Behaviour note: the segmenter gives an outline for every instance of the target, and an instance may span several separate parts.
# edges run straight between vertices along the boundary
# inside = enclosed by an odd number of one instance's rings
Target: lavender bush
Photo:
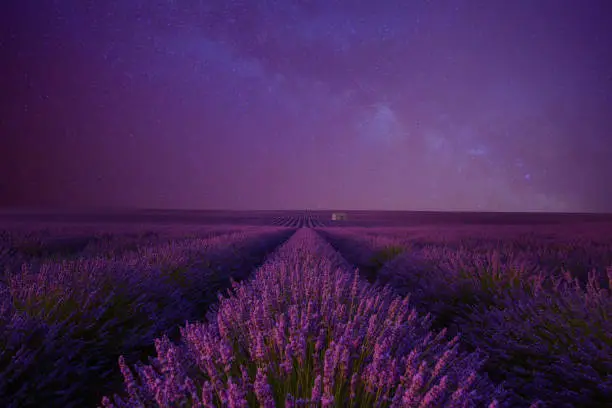
[[[477,372],[484,361],[479,353],[466,354],[458,350],[458,335],[448,341],[444,330],[437,334],[430,332],[430,317],[420,317],[409,306],[407,297],[401,298],[393,295],[390,288],[375,287],[359,280],[358,272],[352,273],[344,260],[312,230],[301,229],[259,269],[251,282],[236,284],[227,297],[220,296],[218,309],[209,314],[207,323],[188,324],[181,329],[182,343],[173,345],[165,336],[155,341],[157,355],[148,365],[136,364],[134,374],[123,358],[118,359],[126,386],[126,396],[105,397],[101,402],[104,407],[194,406],[199,407],[294,406],[308,404],[319,406],[464,407],[485,405],[495,398],[503,399],[503,393]]]
[[[578,224],[574,225],[539,226],[536,230],[528,226],[455,227],[381,228],[348,228],[340,231],[329,228],[325,230],[331,239],[344,238],[350,253],[351,242],[360,241],[371,242],[368,246],[373,249],[381,246],[375,242],[393,241],[395,245],[401,246],[410,251],[428,248],[449,251],[458,251],[470,258],[476,254],[487,255],[495,251],[503,259],[511,259],[515,263],[529,264],[552,275],[562,276],[567,270],[579,279],[582,285],[586,285],[589,273],[595,269],[600,277],[605,276],[605,268],[612,264],[612,236],[609,225]],[[608,287],[607,279],[599,278],[599,284],[603,287]]]
[[[489,359],[485,369],[495,381],[504,381],[513,393],[513,400],[518,407],[538,397],[554,407],[601,406],[612,398],[610,381],[612,346],[612,303],[607,290],[600,288],[597,273],[593,270],[585,291],[576,278],[547,276],[543,274],[527,274],[524,270],[483,265],[480,269],[442,269],[422,259],[405,257],[392,261],[378,275],[401,292],[410,292],[419,311],[430,311],[436,318],[438,325],[446,324],[463,333],[463,344],[487,351]]]
[[[496,251],[484,254],[474,253],[463,250],[449,250],[442,247],[429,247],[399,256],[382,267],[378,274],[378,283],[389,284],[401,293],[411,293],[414,304],[419,308],[432,313],[436,318],[435,324],[441,326],[455,326],[457,317],[466,315],[468,306],[477,305],[485,309],[496,304],[498,298],[508,291],[521,290],[531,287],[535,284],[542,285],[542,274],[531,266],[509,259],[505,259]]]
[[[378,283],[391,285],[398,293],[410,293],[412,301],[419,311],[433,313],[435,327],[449,326],[451,333],[462,332],[462,343],[465,347],[485,350],[489,358],[484,368],[494,381],[505,382],[511,393],[511,405],[524,406],[535,399],[541,399],[550,406],[561,407],[604,406],[612,400],[610,376],[612,369],[610,358],[612,354],[612,304],[608,290],[600,286],[610,287],[609,278],[596,270],[592,270],[587,281],[575,277],[563,268],[553,271],[543,269],[532,259],[550,251],[574,251],[578,242],[591,242],[584,237],[571,243],[560,244],[553,235],[549,242],[534,242],[533,238],[526,237],[521,251],[511,251],[521,245],[521,241],[499,245],[483,237],[473,238],[474,248],[468,249],[465,240],[454,248],[444,245],[425,245],[405,253],[388,262],[378,273]],[[350,234],[344,233],[343,240],[350,242]],[[583,252],[588,253],[592,248],[584,244]],[[575,264],[580,264],[580,258],[572,259]],[[362,246],[364,239],[356,240]],[[376,251],[373,244],[369,251]],[[527,249],[534,251],[527,256]]]
[[[490,357],[486,369],[495,379],[505,381],[512,393],[513,399],[518,405],[537,397],[555,407],[609,406],[612,399],[612,300],[608,290],[601,289],[593,271],[585,292],[576,280],[570,277],[553,279],[553,290],[544,290],[539,286],[535,286],[533,291],[507,291],[495,306],[485,310],[479,306],[471,306],[472,314],[457,320],[465,335],[465,342],[485,350]],[[608,278],[612,285],[612,267],[608,272]]]
[[[0,406],[11,404],[18,406],[80,406],[101,398],[90,388],[114,389],[112,368],[119,354],[126,354],[130,358],[138,358],[151,352],[150,340],[164,333],[172,334],[172,329],[186,320],[199,317],[230,276],[240,279],[245,278],[256,261],[289,235],[290,231],[279,229],[260,229],[261,232],[237,233],[207,239],[181,240],[129,254],[125,254],[113,261],[102,258],[86,258],[73,261],[47,262],[36,265],[25,264],[20,272],[11,272],[3,298],[6,321],[14,321],[13,315],[22,316],[28,324],[21,329],[23,341],[15,340],[14,323],[0,327],[0,342],[9,342],[14,345],[5,355],[4,364],[0,366],[0,375],[11,378],[10,392],[0,394]],[[35,359],[21,359],[20,368],[24,374],[17,379],[12,373],[14,360],[23,353],[36,353],[38,343],[31,347],[29,331],[35,329],[44,334],[45,347],[52,351],[36,355]],[[68,344],[70,352],[60,359],[55,351]]]

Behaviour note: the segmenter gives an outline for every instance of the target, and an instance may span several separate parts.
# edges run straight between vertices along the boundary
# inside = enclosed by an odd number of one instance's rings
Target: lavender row
[[[24,266],[20,272],[12,274],[2,289],[0,333],[0,406],[14,407],[31,406],[64,407],[93,405],[105,393],[120,385],[114,368],[117,357],[124,353],[129,358],[139,358],[150,353],[152,339],[164,333],[171,335],[184,321],[200,318],[215,299],[216,292],[229,284],[229,278],[242,279],[248,276],[250,270],[260,262],[266,254],[289,236],[290,230],[263,227],[259,232],[233,233],[207,239],[180,240],[110,260],[100,257]]]
[[[588,274],[595,269],[600,276],[605,276],[606,267],[612,266],[612,225],[580,224],[539,226],[535,229],[530,226],[488,226],[439,227],[355,229],[347,231],[359,235],[379,239],[393,240],[402,247],[413,249],[419,249],[431,247],[457,251],[461,253],[486,255],[497,251],[499,259],[508,260],[533,268],[537,268],[553,275],[561,276],[568,270],[585,286],[588,279]],[[607,287],[607,279],[600,279],[600,285]]]
[[[599,284],[604,280],[609,288],[612,284],[612,268],[608,268],[607,276],[594,269],[585,282],[574,277],[566,270],[561,274],[555,274],[533,262],[525,262],[520,258],[481,242],[470,250],[468,246],[448,247],[444,245],[406,245],[403,253],[389,261],[377,271],[377,283],[390,285],[401,294],[410,293],[412,301],[419,311],[433,313],[435,326],[451,328],[451,332],[461,331],[463,345],[468,348],[485,350],[489,358],[484,368],[496,382],[505,384],[511,392],[514,406],[525,406],[536,397],[555,407],[604,406],[612,400],[612,304],[609,291]],[[345,246],[350,246],[351,234],[364,253],[375,253],[381,249],[369,238],[347,231],[339,238]],[[546,244],[526,240],[535,248],[541,248]],[[374,243],[367,249],[366,242]]]
[[[213,227],[207,226],[190,227],[184,226],[178,228],[174,226],[146,226],[78,225],[74,226],[54,225],[43,228],[39,226],[33,229],[27,225],[5,226],[5,230],[0,230],[0,264],[13,267],[24,262],[31,262],[39,260],[70,259],[99,255],[103,255],[111,258],[124,252],[135,251],[139,248],[162,243],[175,239],[204,238],[245,230],[248,228],[230,225]]]
[[[282,216],[276,217],[272,220],[271,224],[281,226],[296,228],[303,228],[301,227],[310,228],[323,227],[325,226],[324,222],[320,218],[320,217],[312,214],[306,213],[306,214],[295,216]]]
[[[132,369],[122,356],[118,361],[124,376],[126,390],[123,396],[104,397],[103,407],[245,407],[252,406],[275,407],[313,406],[332,407],[444,407],[501,406],[494,398],[503,399],[505,393],[477,372],[484,361],[480,353],[465,353],[458,350],[458,336],[448,340],[445,330],[435,334],[430,329],[431,318],[419,316],[409,305],[408,298],[394,295],[389,288],[375,287],[359,279],[358,272],[352,273],[346,261],[313,230],[301,229],[260,267],[251,281],[234,284],[232,293],[219,297],[219,305],[203,323],[188,324],[181,328],[182,342],[174,343],[164,336],[155,341],[157,356],[149,360],[149,364],[136,364]]]

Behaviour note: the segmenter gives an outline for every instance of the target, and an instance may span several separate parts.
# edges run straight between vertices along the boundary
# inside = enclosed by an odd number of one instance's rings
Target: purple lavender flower
[[[311,400],[314,402],[319,402],[321,398],[322,394],[322,379],[321,375],[317,375],[317,376],[314,381],[314,385],[312,389],[311,396]]]
[[[238,385],[234,382],[230,376],[228,379],[228,404],[229,408],[248,408],[248,404],[246,399],[244,390]]]
[[[275,408],[275,404],[274,400],[270,386],[267,381],[266,369],[260,368],[257,373],[255,382],[254,386],[254,390],[258,401],[262,407],[267,408]]]

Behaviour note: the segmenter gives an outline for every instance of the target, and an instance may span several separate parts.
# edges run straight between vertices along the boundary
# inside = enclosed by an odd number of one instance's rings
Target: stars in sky
[[[207,1],[181,0],[154,2],[132,0],[91,3],[69,0],[62,2],[42,1],[36,9],[14,1],[9,61],[16,71],[4,73],[22,110],[10,116],[16,158],[43,137],[53,140],[44,163],[22,172],[32,178],[49,178],[50,194],[66,194],[62,182],[75,168],[64,157],[96,157],[95,164],[81,172],[82,185],[96,174],[124,174],[105,178],[96,189],[71,194],[88,200],[109,197],[131,205],[183,207],[240,207],[245,193],[262,195],[255,201],[272,209],[282,205],[300,209],[305,202],[331,207],[418,209],[470,208],[519,210],[525,208],[586,210],[605,207],[612,192],[597,176],[612,171],[609,137],[612,121],[607,113],[612,87],[606,73],[610,65],[607,14],[595,7],[577,9],[569,4],[547,5],[527,1],[445,5],[426,1]],[[60,138],[57,130],[68,128],[79,137]],[[186,201],[158,191],[170,188]],[[261,186],[257,193],[251,189],[255,179]],[[36,200],[35,194],[22,196],[23,200]],[[345,185],[340,195],[334,186]],[[205,185],[208,193],[197,193]]]

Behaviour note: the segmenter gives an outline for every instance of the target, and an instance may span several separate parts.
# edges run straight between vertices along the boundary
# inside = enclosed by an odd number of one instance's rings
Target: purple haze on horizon
[[[338,208],[385,210],[439,210],[612,212],[612,6],[606,1],[452,1],[448,2],[329,0],[297,1],[155,1],[133,0],[90,2],[71,0],[30,2],[11,0],[0,5],[0,99],[0,206],[193,208],[256,209]]]

